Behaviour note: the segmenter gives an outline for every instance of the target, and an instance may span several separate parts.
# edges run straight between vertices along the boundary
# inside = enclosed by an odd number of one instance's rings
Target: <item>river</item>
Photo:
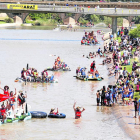
[[[1,29],[0,34],[0,64],[1,68],[0,73],[0,79],[2,86],[9,84],[10,90],[14,90],[14,87],[16,87],[18,91],[21,90],[27,91],[27,102],[32,106],[31,111],[43,111],[49,113],[50,109],[58,107],[59,111],[66,114],[66,119],[52,119],[48,118],[42,119],[32,119],[25,122],[22,122],[10,124],[5,124],[0,127],[0,139],[10,140],[8,139],[27,140],[72,140],[79,139],[77,140],[116,139],[114,140],[123,139],[129,139],[124,133],[122,129],[118,125],[117,121],[112,113],[112,108],[106,107],[96,106],[96,91],[104,85],[106,85],[112,81],[113,81],[113,78],[108,78],[107,66],[97,65],[102,63],[102,58],[97,58],[95,59],[97,67],[99,71],[104,78],[104,80],[99,82],[81,81],[78,80],[73,77],[75,75],[75,71],[78,66],[84,67],[85,66],[89,69],[90,64],[93,60],[81,56],[84,55],[88,55],[89,51],[95,52],[99,47],[103,48],[103,41],[101,40],[101,36],[98,36],[101,45],[93,46],[81,46],[80,43],[81,38],[84,34],[84,30],[80,30],[75,32],[65,31],[42,30],[18,29]],[[23,67],[26,67],[27,63],[32,67],[36,68],[39,72],[48,67],[52,67],[55,57],[49,55],[52,54],[58,56],[65,62],[69,65],[72,71],[68,72],[54,72],[56,78],[58,79],[58,83],[45,84],[37,83],[29,83],[26,85],[23,83],[14,83],[15,78],[19,76],[21,71]],[[75,120],[74,115],[73,106],[75,100],[78,106],[84,107],[86,110],[83,112],[81,120]],[[53,72],[49,72],[51,75]]]

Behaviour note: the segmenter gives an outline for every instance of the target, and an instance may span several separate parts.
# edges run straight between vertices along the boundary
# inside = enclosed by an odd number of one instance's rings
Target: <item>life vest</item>
[[[6,110],[5,109],[1,109],[0,111],[2,116],[6,113]]]
[[[4,90],[4,95],[5,95],[9,96],[9,92]]]
[[[16,102],[15,98],[17,97],[14,96],[10,98],[10,101],[15,102]]]
[[[31,75],[31,70],[27,70],[26,75],[28,75],[26,76]]]
[[[81,117],[81,111],[77,111],[76,114],[77,117]]]
[[[58,63],[60,60],[60,58],[57,58]]]
[[[57,60],[55,63],[55,66],[57,66]]]
[[[27,76],[30,75],[29,71],[27,71],[26,74]]]
[[[36,72],[34,72],[34,76],[38,76],[38,73]]]
[[[46,76],[48,76],[48,72],[46,70],[45,74],[46,72]]]
[[[24,94],[20,95],[19,94],[18,99],[20,103],[24,103],[25,102],[25,98],[21,96]]]

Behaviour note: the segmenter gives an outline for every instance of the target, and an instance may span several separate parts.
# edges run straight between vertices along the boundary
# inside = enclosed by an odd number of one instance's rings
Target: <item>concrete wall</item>
[[[123,27],[129,27],[129,21],[127,19],[123,19]]]
[[[74,19],[70,17],[67,18],[63,20],[65,26],[66,25],[71,24],[71,25],[75,25],[76,23]]]

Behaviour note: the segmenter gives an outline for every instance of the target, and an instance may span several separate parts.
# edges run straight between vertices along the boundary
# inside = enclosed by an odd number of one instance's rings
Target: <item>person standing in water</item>
[[[96,94],[97,98],[97,106],[99,106],[100,100],[100,93],[98,89]]]
[[[80,107],[75,108],[76,102],[75,102],[73,106],[73,107],[75,114],[75,119],[77,119],[81,118],[81,116],[82,112],[85,110],[84,107],[82,111],[81,112]]]
[[[136,99],[132,102],[134,102],[135,114],[134,118],[136,118],[136,113],[138,110],[136,109],[140,106],[138,106],[139,104],[137,100],[137,98],[134,98]],[[140,116],[139,115],[139,117],[140,117]]]
[[[139,98],[138,104],[138,108],[139,114],[138,112],[139,120],[139,126],[140,124],[140,100]]]

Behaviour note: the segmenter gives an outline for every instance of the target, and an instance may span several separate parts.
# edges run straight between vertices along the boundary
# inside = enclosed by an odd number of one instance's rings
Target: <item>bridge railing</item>
[[[116,16],[115,15],[117,16],[118,14],[124,16],[122,15],[136,14],[140,14],[140,10],[138,9],[139,10],[135,9],[131,9],[119,8],[115,10],[115,8],[90,8],[84,7],[74,6],[76,7],[72,6],[61,6],[45,5],[39,5],[38,8],[42,8],[47,9],[47,10],[52,11],[72,13],[90,14],[93,13],[91,14],[104,15],[112,15]]]
[[[89,14],[104,15],[111,16],[127,16],[136,15],[140,15],[140,10],[138,9],[129,9],[121,8],[117,8],[115,12],[115,8],[94,8],[79,6],[59,6],[55,5],[57,6],[51,5],[38,5],[40,4],[36,5],[39,7],[35,10],[30,10],[20,9],[7,9],[7,3],[0,3],[0,9],[2,9],[7,10],[6,12],[8,12],[8,10],[12,10],[12,11],[16,12],[14,11],[18,10],[16,11],[20,11],[24,10],[26,12],[31,12],[29,11],[34,12],[34,11],[37,12],[52,12],[56,13],[54,12],[61,13],[72,13]]]

